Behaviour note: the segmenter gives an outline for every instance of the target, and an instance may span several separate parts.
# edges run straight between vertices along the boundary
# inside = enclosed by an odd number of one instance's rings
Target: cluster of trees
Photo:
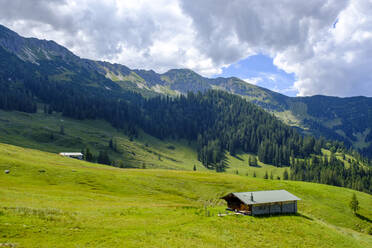
[[[35,113],[37,110],[37,106],[35,102],[34,102],[30,93],[26,91],[19,89],[10,89],[5,86],[7,85],[4,85],[0,84],[0,109],[8,110],[9,111],[13,110],[25,112],[30,113]]]
[[[234,156],[239,152],[244,152],[258,154],[260,161],[278,166],[290,166],[290,156],[302,158],[308,157],[312,154],[321,154],[321,148],[326,146],[326,140],[312,137],[303,138],[295,129],[291,128],[279,121],[270,114],[237,96],[220,91],[208,91],[204,93],[190,93],[186,96],[182,96],[175,98],[163,98],[159,97],[146,100],[144,106],[145,119],[141,127],[147,132],[160,138],[183,138],[197,141],[198,158],[207,168],[220,169],[225,166],[224,160],[226,151]]]
[[[18,58],[11,55],[4,50],[5,49],[0,48],[0,105],[0,109],[9,110],[15,110],[24,112],[33,113],[37,111],[37,106],[33,98],[32,92],[29,91],[23,87],[22,82],[18,80],[18,72],[26,73],[29,71],[25,69],[23,63],[19,64],[18,62]]]
[[[102,164],[111,165],[112,163],[112,162],[109,156],[107,151],[99,151],[98,155],[95,156],[90,150],[91,149],[87,148],[86,149],[82,151],[83,157],[83,159],[89,162],[96,162]]]
[[[353,159],[347,167],[342,159],[338,159],[333,153],[329,158],[326,156],[322,157],[314,156],[310,159],[293,159],[291,166],[290,180],[306,181],[339,186],[351,188],[357,190],[366,192],[372,194],[372,170],[368,167],[365,166],[354,160]]]
[[[256,157],[257,156],[249,156],[248,161],[248,165],[254,167],[258,167],[258,161]]]

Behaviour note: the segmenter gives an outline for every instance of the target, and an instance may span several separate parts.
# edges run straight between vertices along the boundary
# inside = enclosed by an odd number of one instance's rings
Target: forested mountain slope
[[[190,92],[204,92],[211,89],[218,89],[239,95],[271,112],[288,124],[298,127],[306,133],[310,133],[332,139],[342,140],[347,146],[352,145],[366,156],[372,156],[372,99],[364,97],[342,98],[322,96],[304,97],[288,97],[254,85],[249,84],[237,78],[217,78],[211,79],[203,77],[188,69],[174,69],[162,74],[153,71],[139,70],[134,70],[122,65],[79,58],[65,48],[52,41],[39,40],[34,38],[24,38],[0,24],[0,47],[9,52],[28,64],[36,65],[36,71],[43,79],[47,79],[52,82],[62,82],[87,85],[111,91],[120,92],[128,90],[137,92],[147,97],[165,94],[173,96]],[[1,62],[7,64],[10,58],[2,52]],[[2,74],[4,80],[12,80],[11,76]]]
[[[136,78],[138,85],[150,92],[149,86],[154,85],[165,79],[174,84],[185,85],[179,75],[171,71],[161,76],[152,71],[135,70],[131,71],[126,67],[81,59],[52,42],[33,39],[25,39],[2,27],[1,44],[8,47],[0,47],[0,109],[16,110],[35,114],[41,106],[46,114],[57,112],[64,116],[79,120],[94,119],[103,119],[133,139],[137,138],[139,130],[143,130],[148,134],[161,139],[182,139],[196,143],[197,158],[206,168],[224,172],[228,166],[226,162],[226,152],[233,156],[240,152],[256,154],[261,162],[281,167],[291,166],[313,172],[308,166],[314,166],[308,161],[315,161],[314,156],[322,157],[322,149],[346,153],[347,149],[342,143],[309,137],[303,137],[299,132],[278,120],[270,114],[239,96],[224,91],[199,88],[198,93],[191,92],[173,97],[158,96],[144,97],[142,90],[133,91],[123,87],[124,80],[119,84],[103,76],[102,70],[109,74],[112,68],[116,68],[115,76],[121,80],[127,76]],[[338,167],[332,164],[310,176],[299,174],[294,179],[312,181],[349,187],[370,192],[372,188],[372,170],[358,163],[348,168],[343,159]],[[205,79],[188,70],[181,70],[201,87],[206,85]],[[269,91],[254,87],[267,95]],[[369,164],[368,160],[362,159],[364,164]],[[328,173],[333,168],[335,175]],[[283,96],[272,94],[278,99]],[[332,180],[336,175],[339,180]],[[279,108],[281,104],[275,104]],[[107,159],[101,161],[106,163]]]

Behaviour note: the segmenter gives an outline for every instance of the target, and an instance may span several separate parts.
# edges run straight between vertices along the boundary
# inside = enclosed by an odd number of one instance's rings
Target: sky
[[[215,75],[212,77],[238,77],[251,84],[257,85],[290,96],[295,96],[298,94],[298,90],[293,87],[293,83],[295,82],[295,77],[294,73],[287,73],[277,67],[273,64],[273,59],[268,56],[261,54],[257,54],[241,60],[226,67],[222,68],[222,72]]]
[[[319,94],[337,96],[372,96],[372,0],[193,0],[26,0],[0,0],[0,23],[24,36],[52,40],[66,47],[81,57],[124,64],[132,68],[152,69],[161,73],[173,68],[189,68],[207,77],[236,76],[246,81],[291,96],[306,96]]]

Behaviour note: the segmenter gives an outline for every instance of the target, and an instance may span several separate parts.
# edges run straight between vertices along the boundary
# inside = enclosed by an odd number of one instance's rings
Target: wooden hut
[[[288,192],[285,190],[273,190],[269,191],[265,191],[243,192],[231,193],[221,198],[225,200],[228,206],[228,210],[230,210],[253,216],[258,215],[265,215],[287,213],[297,213],[297,201],[301,199]]]

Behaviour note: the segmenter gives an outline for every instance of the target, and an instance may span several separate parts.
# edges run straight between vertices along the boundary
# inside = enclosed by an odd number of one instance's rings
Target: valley
[[[153,70],[133,69],[123,65],[81,58],[56,42],[23,37],[0,24],[0,247],[252,247],[372,247],[372,97],[333,97],[329,96],[289,97],[246,82],[236,77],[206,78],[189,69],[172,69],[160,74]],[[233,214],[221,217],[217,214],[226,212],[226,204],[220,197],[232,192],[270,190],[284,189],[299,197],[298,214],[255,217]],[[83,160],[59,156],[60,152],[82,152]],[[360,208],[352,210],[350,204],[354,193]]]

